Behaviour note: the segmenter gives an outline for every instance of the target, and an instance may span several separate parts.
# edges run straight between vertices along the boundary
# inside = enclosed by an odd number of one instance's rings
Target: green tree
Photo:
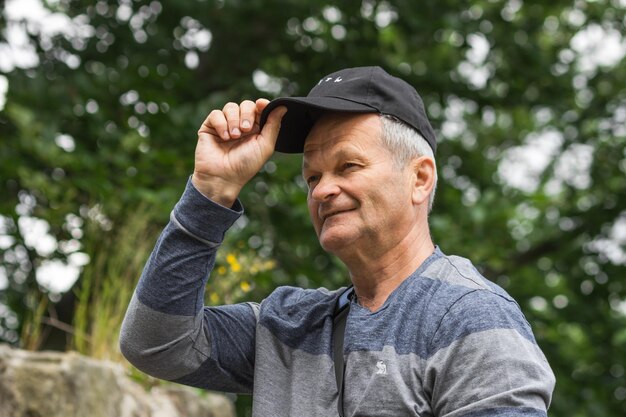
[[[505,287],[520,302],[558,378],[551,414],[556,416],[623,415],[626,410],[626,286],[625,277],[626,179],[626,123],[625,6],[623,0],[563,1],[480,0],[475,2],[425,1],[199,0],[177,1],[49,0],[48,9],[69,17],[62,29],[52,34],[39,25],[7,18],[8,5],[0,25],[0,43],[7,40],[10,29],[24,28],[38,61],[26,68],[5,63],[0,66],[9,85],[5,107],[0,112],[0,251],[0,271],[9,281],[1,295],[0,338],[16,344],[25,314],[35,308],[42,292],[57,301],[36,279],[38,270],[52,258],[72,263],[72,254],[93,249],[140,207],[154,207],[154,222],[163,225],[191,170],[197,128],[210,109],[249,97],[305,94],[320,76],[342,67],[377,64],[412,83],[422,95],[440,140],[437,158],[440,180],[431,226],[436,243],[446,252],[472,257],[488,277]],[[277,264],[257,273],[244,292],[246,298],[260,299],[279,284],[334,287],[346,282],[344,269],[320,249],[308,220],[298,157],[277,155],[241,193],[247,216],[229,233],[227,252]],[[57,244],[46,250],[28,237],[28,218],[45,220]],[[223,267],[236,265],[224,258]]]

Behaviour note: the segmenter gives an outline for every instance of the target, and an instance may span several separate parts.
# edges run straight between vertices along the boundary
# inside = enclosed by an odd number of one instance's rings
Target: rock
[[[5,345],[0,345],[0,416],[7,417],[235,417],[233,403],[224,395],[205,392],[201,394],[196,390],[178,385],[165,385],[154,388],[148,392],[141,385],[129,379],[121,365],[92,359],[75,353],[47,352],[33,352],[14,349]]]

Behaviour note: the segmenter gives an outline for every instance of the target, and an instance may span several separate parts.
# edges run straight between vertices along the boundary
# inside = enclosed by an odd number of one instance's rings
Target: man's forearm
[[[162,233],[145,267],[123,323],[120,341],[122,352],[135,366],[159,378],[174,380],[192,372],[210,356],[209,336],[204,321],[203,300],[204,288],[210,272],[214,264],[216,251],[223,238],[225,232],[240,215],[241,211],[228,210],[205,198],[188,182],[186,191],[172,213],[171,220]]]

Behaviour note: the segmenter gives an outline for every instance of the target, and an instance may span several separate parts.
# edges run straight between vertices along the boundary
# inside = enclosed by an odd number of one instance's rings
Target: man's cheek
[[[320,223],[319,219],[317,215],[317,209],[316,205],[308,204],[308,209],[311,222],[315,230],[317,235],[319,236],[320,227]]]

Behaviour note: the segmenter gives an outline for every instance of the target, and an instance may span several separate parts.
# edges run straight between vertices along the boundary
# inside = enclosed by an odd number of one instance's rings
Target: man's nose
[[[311,198],[319,202],[323,202],[327,201],[331,199],[340,193],[340,188],[336,179],[331,176],[322,176],[319,180],[314,186],[311,192]]]

